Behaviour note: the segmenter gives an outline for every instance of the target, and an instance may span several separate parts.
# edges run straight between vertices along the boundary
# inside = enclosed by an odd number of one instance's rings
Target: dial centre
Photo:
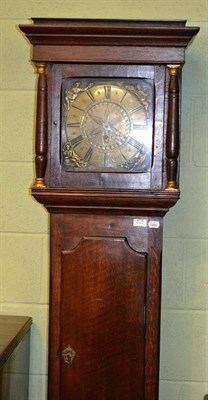
[[[103,125],[103,129],[108,131],[112,131],[112,129],[109,123],[104,122]]]
[[[86,111],[83,117],[81,125],[82,133],[84,138],[89,142],[91,146],[101,151],[112,151],[117,149],[125,143],[129,135],[131,128],[131,121],[127,111],[122,105],[112,100],[103,100],[92,104]]]

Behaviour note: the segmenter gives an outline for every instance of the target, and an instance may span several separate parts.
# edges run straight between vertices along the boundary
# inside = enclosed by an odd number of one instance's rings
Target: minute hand
[[[113,126],[119,122],[121,121],[121,116],[118,116],[116,117],[110,121],[110,125]]]

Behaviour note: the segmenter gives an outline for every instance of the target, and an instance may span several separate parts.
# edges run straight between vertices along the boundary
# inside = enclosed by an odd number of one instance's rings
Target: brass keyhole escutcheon
[[[68,347],[62,351],[62,356],[65,363],[69,365],[72,365],[72,363],[74,359],[76,354],[74,350],[72,349],[70,345],[68,345]]]

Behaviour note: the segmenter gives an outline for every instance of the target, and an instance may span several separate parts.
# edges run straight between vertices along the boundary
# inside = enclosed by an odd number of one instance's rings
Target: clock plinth
[[[38,79],[36,141],[36,178],[32,193],[36,200],[45,206],[50,214],[50,299],[48,400],[118,400],[158,400],[161,269],[163,217],[179,198],[179,158],[181,75],[185,54],[185,49],[199,29],[186,26],[186,21],[164,21],[55,19],[33,18],[33,25],[20,25],[33,47],[33,60],[37,67]]]

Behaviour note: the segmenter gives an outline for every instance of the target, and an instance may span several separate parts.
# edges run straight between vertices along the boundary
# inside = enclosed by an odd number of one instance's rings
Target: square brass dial
[[[62,150],[62,167],[67,171],[88,171],[129,172],[145,172],[150,169],[152,156],[153,122],[153,80],[149,79],[101,79],[73,78],[71,79],[64,79],[62,87],[62,130],[61,134]]]

